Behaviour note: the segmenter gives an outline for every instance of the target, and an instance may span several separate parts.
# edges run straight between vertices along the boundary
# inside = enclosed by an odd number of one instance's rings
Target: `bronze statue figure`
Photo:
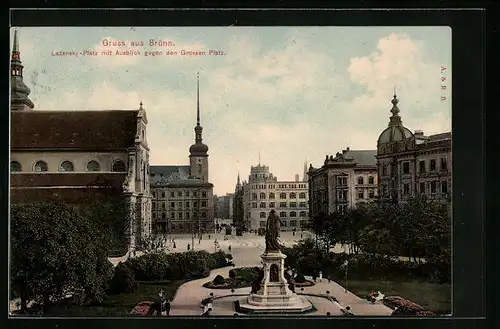
[[[266,226],[265,241],[266,247],[265,252],[279,252],[282,247],[283,247],[280,243],[279,239],[280,233],[280,224],[283,224],[279,218],[276,214],[272,209],[267,220]]]

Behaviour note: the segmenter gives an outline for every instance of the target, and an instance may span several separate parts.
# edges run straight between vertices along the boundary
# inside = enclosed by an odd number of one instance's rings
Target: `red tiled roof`
[[[42,148],[60,148],[105,149],[124,149],[133,146],[137,128],[137,120],[138,110],[87,111],[35,111],[11,111],[11,149]]]
[[[112,188],[121,188],[127,174],[125,173],[13,173],[10,175],[11,181],[11,187],[36,187],[59,186],[104,186]]]

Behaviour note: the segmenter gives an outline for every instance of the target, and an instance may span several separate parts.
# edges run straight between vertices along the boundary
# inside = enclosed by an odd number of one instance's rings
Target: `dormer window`
[[[70,172],[74,171],[74,167],[72,162],[68,161],[63,161],[60,166],[59,169],[59,171],[66,172]]]
[[[87,163],[87,171],[92,172],[100,171],[100,166],[98,162],[93,160]]]
[[[21,164],[17,161],[11,161],[10,166],[10,171],[13,172],[18,172],[22,171],[22,169]]]
[[[41,160],[40,160],[36,162],[34,168],[35,172],[44,172],[48,171],[48,166],[46,162]]]

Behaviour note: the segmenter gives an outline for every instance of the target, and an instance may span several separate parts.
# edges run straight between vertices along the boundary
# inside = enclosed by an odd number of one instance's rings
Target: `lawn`
[[[400,296],[414,302],[431,311],[441,314],[447,314],[451,313],[451,284],[439,284],[417,281],[378,281],[374,280],[368,281],[353,280],[347,282],[347,289],[363,299],[369,294],[371,290],[382,292],[385,296]]]
[[[172,300],[178,288],[184,281],[166,281],[138,282],[138,289],[133,293],[124,293],[117,295],[110,295],[106,296],[104,302],[100,305],[84,306],[76,305],[69,303],[62,303],[53,306],[45,316],[76,316],[81,317],[104,316],[126,316],[139,301],[155,301],[159,300],[158,292],[163,288],[167,299]]]

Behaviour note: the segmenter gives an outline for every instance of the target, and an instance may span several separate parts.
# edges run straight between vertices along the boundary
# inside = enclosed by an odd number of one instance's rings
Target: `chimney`
[[[295,177],[295,182],[299,182],[299,174],[296,174]]]

